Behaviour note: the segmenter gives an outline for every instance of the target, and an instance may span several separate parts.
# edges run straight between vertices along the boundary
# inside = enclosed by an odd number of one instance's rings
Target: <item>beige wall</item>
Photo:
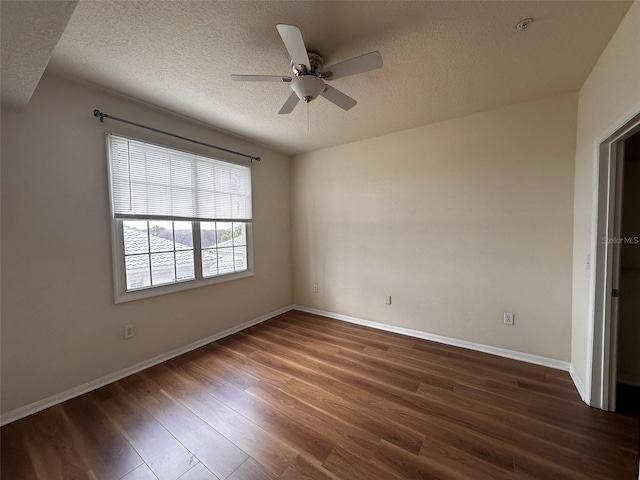
[[[579,92],[578,121],[576,148],[574,210],[573,259],[573,288],[572,339],[571,362],[581,381],[586,382],[590,296],[590,271],[586,266],[587,256],[592,250],[592,235],[594,223],[593,195],[596,158],[595,152],[596,142],[601,141],[626,119],[630,118],[640,110],[640,23],[640,3],[635,1]]]
[[[294,303],[388,324],[567,361],[570,357],[571,317],[571,259],[573,195],[577,95],[567,95],[518,105],[305,154],[293,159],[291,193]],[[516,312],[513,328],[502,324],[503,311]],[[384,295],[392,295],[393,305],[384,305]],[[313,283],[319,284],[319,293],[313,293]]]
[[[2,412],[6,412],[92,380],[218,332],[292,303],[290,242],[289,159],[266,148],[113,95],[45,76],[25,111],[2,111],[2,344]],[[117,305],[113,302],[110,228],[104,132],[111,131],[223,158],[215,151],[115,122],[100,123],[92,114],[93,108],[180,134],[262,156],[263,160],[253,167],[255,276],[250,278]],[[135,323],[136,338],[123,341],[123,324]]]

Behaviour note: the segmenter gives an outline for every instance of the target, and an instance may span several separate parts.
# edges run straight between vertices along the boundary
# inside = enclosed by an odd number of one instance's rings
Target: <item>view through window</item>
[[[251,228],[252,222],[251,187],[251,171],[248,167],[159,146],[111,134],[109,140],[110,189],[115,239],[114,254],[116,301],[140,298],[141,292],[154,290],[142,296],[149,296],[251,275]]]
[[[193,222],[153,220],[126,220],[122,221],[127,290],[131,290],[187,280],[196,279],[196,256],[194,252],[194,231]],[[200,262],[203,279],[247,270],[247,224],[242,222],[198,222],[200,233]]]

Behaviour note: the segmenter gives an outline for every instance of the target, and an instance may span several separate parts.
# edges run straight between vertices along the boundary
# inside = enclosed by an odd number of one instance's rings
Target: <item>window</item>
[[[252,251],[251,234],[252,218],[251,171],[249,167],[213,159],[110,134],[108,138],[111,201],[113,225],[115,303],[246,277],[252,275]]]

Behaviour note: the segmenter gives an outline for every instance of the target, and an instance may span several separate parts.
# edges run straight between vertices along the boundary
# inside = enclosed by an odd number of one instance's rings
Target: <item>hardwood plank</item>
[[[194,455],[190,452],[172,435],[149,413],[137,404],[134,398],[117,383],[104,388],[110,389],[112,394],[97,402],[99,407],[123,434],[159,480],[174,480],[194,466],[198,461]]]
[[[290,376],[263,366],[239,351],[233,350],[236,344],[228,344],[225,346],[218,345],[214,343],[207,346],[207,350],[215,354],[217,361],[232,369],[240,369],[248,373],[257,378],[262,382],[268,382],[277,387],[286,383],[290,378]],[[252,348],[252,352],[256,350]]]
[[[403,472],[396,472],[391,469],[386,471],[376,468],[375,464],[371,462],[362,460],[362,459],[339,447],[337,447],[323,463],[322,467],[336,475],[339,478],[347,480],[359,478],[370,480],[403,480],[408,477],[402,475]],[[412,454],[405,451],[408,456]],[[405,450],[397,447],[401,451]]]
[[[352,398],[351,408],[361,405],[375,408],[377,421],[388,420],[387,425],[392,425],[399,431],[398,423],[404,425],[408,429],[421,434],[421,439],[428,435],[433,435],[436,431],[453,445],[464,445],[468,453],[476,455],[480,458],[502,467],[512,468],[512,457],[508,454],[503,452],[504,448],[499,444],[495,446],[486,446],[489,439],[472,431],[464,430],[459,426],[446,421],[447,417],[446,407],[438,405],[439,409],[431,408],[431,412],[436,413],[436,416],[426,417],[417,410],[395,403],[395,397],[391,396],[391,401],[387,398],[378,398],[366,392],[349,389],[349,396],[341,395],[344,390],[333,383],[328,383],[316,378],[313,382],[314,385],[326,384],[327,388],[332,388],[333,393],[347,399]],[[312,392],[310,397],[315,404],[320,406],[323,399],[322,393]],[[293,391],[299,393],[312,388],[294,384],[290,385],[283,390],[287,391],[294,386]],[[397,445],[404,446],[398,440],[390,436],[387,440]],[[354,415],[349,412],[342,418],[350,418],[353,424]],[[426,404],[417,397],[423,410]],[[470,448],[475,443],[475,449]],[[419,449],[413,451],[418,454]]]
[[[298,351],[303,351],[318,356],[334,356],[342,347],[330,344],[314,339],[309,338],[291,331],[271,327],[267,325],[246,334],[251,335],[256,335],[261,339]]]
[[[560,400],[548,397],[543,399],[535,397],[516,388],[505,385],[488,379],[484,386],[471,386],[466,384],[456,383],[453,391],[469,399],[473,399],[479,402],[496,405],[500,405],[502,409],[522,414],[552,425],[563,425],[563,428],[579,433],[592,436],[600,439],[604,442],[620,443],[632,447],[638,444],[638,434],[618,427],[624,426],[625,420],[622,416],[610,416],[597,409],[576,409]]]
[[[421,392],[428,402],[423,406],[431,411],[433,415],[441,416],[446,415],[449,420],[473,431],[487,436],[499,445],[509,447],[515,452],[523,453],[530,449],[534,449],[536,453],[554,460],[562,464],[572,466],[578,470],[582,468],[579,452],[574,449],[572,443],[563,443],[549,431],[543,430],[543,438],[539,438],[531,430],[537,427],[534,420],[518,424],[517,418],[506,415],[498,409],[498,413],[494,415],[486,410],[494,407],[488,405],[473,403],[460,396],[454,396],[447,402],[440,398],[427,398],[425,394]],[[564,431],[556,428],[550,430],[562,436],[566,436]],[[421,405],[417,401],[415,405]]]
[[[335,446],[334,444],[305,425],[286,416],[276,409],[271,408],[270,405],[228,384],[211,393],[218,400],[242,415],[263,429],[276,436],[284,443],[301,454],[319,464],[323,462]]]
[[[473,361],[476,368],[481,368],[491,371],[495,374],[504,373],[510,373],[516,376],[524,376],[534,379],[544,379],[545,374],[549,374],[550,369],[542,366],[504,358],[489,354],[443,344],[422,340],[414,345],[412,349],[424,354],[435,353],[449,359],[455,363]],[[391,347],[395,349],[399,347]]]
[[[326,359],[321,359],[305,352],[281,345],[279,341],[265,336],[259,336],[255,334],[249,336],[252,341],[261,346],[263,351],[267,351],[271,354],[317,371],[336,379],[348,382],[366,383],[371,382],[393,384],[395,388],[401,389],[410,392],[415,392],[420,384],[419,380],[392,374],[386,374],[374,368],[353,362],[346,358],[342,359],[336,355]],[[260,352],[256,352],[249,357],[253,358]]]
[[[582,402],[576,390],[561,386],[546,383],[543,381],[539,381],[519,378],[517,382],[518,387],[525,390],[529,393],[534,392],[551,396],[555,398],[562,398],[579,404]]]
[[[252,458],[249,458],[225,480],[275,480],[279,478],[269,473],[265,468]]]
[[[178,479],[180,480],[220,480],[216,476],[201,463],[198,463],[187,472]]]
[[[619,449],[624,460],[625,467],[631,470],[636,470],[636,474],[637,472],[639,466],[638,463],[638,459],[639,459],[637,450],[622,448]]]
[[[340,397],[297,379],[292,379],[282,391],[298,397],[308,403],[324,410],[358,427],[411,452],[418,453],[421,447],[424,436],[421,434],[399,424],[380,417],[355,403],[347,401]]]
[[[453,390],[454,381],[449,377],[442,376],[438,378],[430,372],[401,363],[387,357],[375,355],[365,351],[361,352],[356,352],[344,350],[340,350],[336,356],[339,359],[345,358],[359,365],[365,365],[369,368],[385,373],[392,378],[405,378],[411,381],[419,384],[428,383],[433,386],[435,386],[449,390]]]
[[[513,472],[513,458],[512,449],[504,443],[482,433],[447,420],[436,415],[427,416],[411,410],[396,407],[394,411],[397,418],[404,423],[421,432],[426,436],[420,452],[424,457],[425,446],[444,452],[450,457],[461,454],[478,468],[481,464],[486,469],[496,472]]]
[[[578,457],[574,455],[573,458],[573,460],[574,464],[579,466],[579,459]],[[547,450],[553,450],[553,447],[550,445],[548,446],[544,444],[541,444],[547,448]],[[514,432],[511,432],[513,438],[513,436]]]
[[[381,350],[368,347],[361,352],[365,355],[372,359],[383,361],[398,367],[403,367],[412,372],[419,372],[421,383],[430,385],[434,388],[439,388],[451,391],[456,383],[456,379],[465,378],[472,382],[482,382],[482,379],[463,371],[454,372],[449,369],[443,368],[436,364],[431,364],[419,361],[409,358],[399,358],[389,355],[387,350]],[[344,349],[341,353],[345,354]]]
[[[422,440],[422,436],[400,425],[387,422],[380,422],[376,415],[363,412],[360,406],[331,393],[337,385],[335,379],[315,372],[283,359],[277,359],[271,355],[260,352],[252,353],[252,358],[278,369],[285,369],[294,377],[282,390],[312,405],[348,422],[357,427],[386,439],[391,442],[415,452],[419,452]]]
[[[151,455],[150,460],[146,463],[159,480],[165,480],[174,479],[183,474],[194,466],[198,464],[199,460],[190,452],[186,448],[180,444],[172,447],[163,449],[162,452],[155,455]]]
[[[319,349],[327,353],[336,353],[344,347],[316,339],[310,338],[305,335],[301,335],[300,333],[296,333],[286,328],[280,328],[270,323],[256,325],[256,332],[261,334],[266,333],[276,336],[280,338],[285,338],[295,342],[301,345]]]
[[[295,321],[289,321],[285,331],[291,331],[306,332],[306,336],[310,333],[320,334],[319,338],[324,339],[326,343],[332,344],[333,343],[346,340],[354,344],[359,345],[363,348],[368,347],[381,349],[385,349],[389,347],[388,342],[376,339],[366,335],[358,335],[343,331],[338,332],[334,329],[323,327],[322,323],[310,324],[293,320]]]
[[[281,316],[283,320],[294,320],[300,322],[305,322],[313,327],[326,328],[334,331],[348,333],[356,336],[375,339],[383,342],[388,346],[396,345],[411,348],[416,341],[416,338],[388,331],[374,329],[364,326],[297,310],[293,310],[286,313]]]
[[[418,453],[420,437],[394,422],[392,412],[387,416],[390,420],[384,424],[380,424],[381,416],[385,408],[394,407],[394,401],[412,408],[416,402],[422,407],[426,404],[417,395],[410,395],[398,391],[389,393],[388,387],[376,386],[370,382],[365,389],[361,390],[354,388],[346,389],[344,385],[358,386],[358,378],[344,384],[337,383],[335,378],[316,374],[310,370],[303,369],[285,360],[275,360],[267,355],[255,353],[256,357],[262,358],[265,363],[270,363],[277,368],[291,368],[290,373],[297,378],[290,383],[282,390],[299,394],[308,402],[326,410],[339,404],[345,411],[334,413],[354,423],[354,419],[358,419],[363,427],[377,425],[379,436],[386,429],[386,436],[382,437],[393,443]],[[358,412],[358,406],[376,406],[376,418],[372,421],[378,423],[370,424],[370,419],[364,418]],[[389,430],[404,434],[404,438],[397,438]],[[385,398],[381,400],[370,393],[375,393]],[[414,398],[413,402],[406,399]],[[301,383],[296,380],[301,380],[306,383]]]
[[[121,480],[157,480],[157,478],[151,470],[145,463],[131,472],[122,477]]]
[[[539,439],[529,433],[526,428],[518,429],[508,425],[503,425],[500,417],[495,418],[491,416],[492,411],[487,412],[486,407],[479,419],[479,426],[475,427],[477,432],[488,431],[501,442],[497,447],[513,442],[520,444],[529,442],[535,445],[543,453],[559,460],[563,458],[578,468],[582,467],[581,462],[578,454],[563,447],[564,442],[569,436],[559,430],[548,432],[545,438]],[[382,387],[376,387],[375,382],[369,381],[365,388],[370,393],[375,393],[397,404],[411,408],[417,407],[435,413],[445,418],[454,419],[462,425],[473,424],[473,416],[459,409],[455,409],[448,404],[450,399],[444,404],[440,398],[435,402],[423,402],[420,398]],[[361,387],[358,378],[341,375],[340,380],[348,379],[353,387]],[[305,358],[293,356],[287,351],[287,359],[294,359],[299,364],[305,365]],[[372,404],[368,396],[361,396],[358,401]],[[398,445],[398,439],[388,436],[383,438]],[[604,464],[611,464],[608,459],[595,458],[595,461],[600,461]],[[322,384],[322,378],[315,377],[313,383]],[[525,424],[529,429],[537,427],[537,424]],[[464,399],[456,399],[458,403],[464,402]],[[453,418],[447,409],[455,413]],[[466,407],[473,408],[467,401]],[[381,403],[378,407],[385,408]]]
[[[294,460],[297,454],[294,450],[286,446],[282,441],[221,402],[213,396],[214,391],[200,388],[196,381],[179,375],[163,365],[144,371],[145,375],[150,375],[163,391],[179,402],[190,412],[194,413],[221,434],[263,465],[270,471],[278,475]],[[207,465],[216,474],[220,474],[216,470]]]
[[[0,431],[0,462],[1,468],[0,472],[8,478],[19,480],[30,480],[37,479],[34,463],[30,457],[27,445],[27,426],[32,416],[4,426]],[[53,467],[51,468],[52,478],[61,477],[54,472],[59,468],[55,466],[60,460],[59,455],[52,463]],[[53,447],[45,444],[45,451]]]
[[[637,414],[614,414],[589,408],[580,401],[568,373],[299,312],[290,312],[57,406],[2,427],[0,457],[3,479],[91,479],[180,478],[184,480],[273,480],[436,479],[513,480],[527,479],[612,480],[636,480],[640,424]]]
[[[244,342],[237,335],[231,335],[233,336],[226,337],[208,345],[204,346],[205,350],[207,346],[215,346],[226,347],[227,349],[235,351],[243,355],[249,355],[255,351],[255,348],[252,347]]]
[[[618,450],[607,442],[594,439],[589,435],[584,435],[559,426],[541,422],[535,419],[514,412],[506,411],[502,408],[489,404],[475,402],[467,397],[452,394],[450,401],[454,402],[468,412],[472,412],[480,418],[490,421],[495,418],[499,422],[491,422],[491,428],[513,442],[531,445],[536,445],[547,452],[546,455],[556,455],[563,451],[566,458],[565,462],[573,461],[575,465],[579,465],[579,455],[575,456],[576,451],[592,451],[596,453],[590,457],[592,462],[614,468],[622,459]],[[567,452],[566,445],[572,445],[573,452]],[[501,424],[509,426],[505,429]]]
[[[323,410],[315,407],[267,383],[261,382],[245,390],[251,395],[268,402],[270,406],[293,419],[296,419],[319,434],[329,439],[337,445],[349,450],[354,454],[366,459],[370,458],[379,441],[379,437]]]
[[[417,368],[425,368],[432,372],[451,378],[455,378],[459,382],[463,382],[476,385],[481,384],[488,378],[498,380],[506,384],[511,384],[517,387],[517,380],[522,377],[517,374],[513,369],[510,371],[503,371],[485,367],[481,365],[470,364],[468,360],[457,357],[443,359],[443,354],[437,352],[427,351],[420,351],[391,347],[384,353],[384,357],[407,363]],[[511,362],[520,363],[508,359],[504,359],[507,363]],[[539,378],[543,378],[542,373]],[[526,376],[526,372],[522,374]]]
[[[280,480],[336,480],[339,478],[321,466],[317,466],[307,462],[304,458],[299,456],[293,466],[291,466],[280,476]]]
[[[163,364],[181,374],[195,379],[203,386],[214,389],[226,383],[223,372],[215,371],[203,365],[208,354],[198,349],[169,360]]]
[[[287,331],[292,331],[293,333],[297,333],[303,336],[333,345],[339,346],[343,348],[355,350],[362,350],[367,346],[360,342],[355,342],[347,339],[343,339],[335,336],[329,336],[320,332],[317,332],[308,328],[304,328],[288,323],[279,322],[278,320],[275,320],[269,324],[283,327]]]
[[[479,477],[477,471],[472,474],[451,468],[451,464],[445,458],[445,462],[438,461],[430,461],[429,457],[421,456],[416,456],[402,450],[387,442],[382,441],[378,450],[372,460],[372,464],[380,467],[390,473],[406,480],[421,480],[425,479],[434,480],[475,480]]]
[[[198,393],[180,399],[183,404],[209,424],[213,426],[246,452],[263,466],[267,470],[277,476],[281,474],[295,459],[297,455],[296,451],[285,444],[275,436],[257,426],[211,396],[206,394]]]
[[[272,333],[268,331],[259,331],[260,338],[280,347],[287,347],[297,353],[311,357],[322,362],[330,353],[331,364],[357,373],[384,381],[389,381],[410,391],[415,391],[422,379],[421,372],[410,372],[381,361],[377,361],[369,356],[358,351],[339,349],[330,352],[319,342],[307,342],[300,340],[298,335],[287,333]]]
[[[551,480],[586,480],[596,478],[588,474],[584,474],[581,469],[568,468],[561,463],[554,462],[550,462],[538,456],[530,455],[516,455],[514,463],[515,475],[515,479],[530,480],[548,479]],[[607,477],[611,479],[617,478],[623,480],[618,477],[614,477],[612,471],[612,476]],[[636,480],[632,478],[628,480]]]
[[[304,365],[311,364],[319,370],[336,377],[342,377],[346,374],[356,374],[361,377],[393,384],[398,388],[411,392],[415,392],[420,384],[420,380],[405,374],[394,372],[389,372],[370,366],[363,362],[355,362],[344,356],[333,354],[330,358],[324,353],[314,354],[314,349],[292,347],[287,345],[289,343],[285,337],[273,337],[268,334],[263,333],[259,334],[248,334],[253,342],[260,346],[262,350],[276,354],[281,357],[287,358]]]
[[[143,460],[125,438],[96,405],[96,394],[93,392],[65,402],[60,405],[70,428],[72,441],[77,451],[81,452],[86,462],[98,478],[119,478],[142,464]]]
[[[497,480],[510,480],[514,478],[513,456],[509,454],[510,464],[497,464],[493,460],[495,455],[490,446],[475,443],[467,438],[459,438],[459,442],[453,445],[441,439],[447,433],[439,431],[437,436],[426,438],[421,449],[420,456],[426,459],[429,464],[436,464],[445,465],[448,470],[460,473],[465,476],[471,476],[476,479]],[[480,451],[480,456],[476,453]]]
[[[244,371],[231,369],[218,361],[218,356],[213,352],[209,351],[208,345],[193,351],[190,361],[204,370],[214,375],[224,383],[230,383],[241,388],[246,388],[259,380],[258,378]]]
[[[80,446],[74,440],[74,434],[69,427],[67,420],[60,405],[40,412],[24,419],[24,432],[26,440],[26,448],[38,479],[44,476],[51,478],[75,478],[80,479],[95,477],[91,466]]]
[[[604,458],[600,455],[582,454],[581,458],[583,465],[583,471],[589,471],[593,478],[602,479],[607,479],[612,477],[622,479],[627,478],[636,479],[638,472],[638,456],[635,460],[634,465],[629,465],[623,461],[612,462],[610,457]]]
[[[173,399],[154,382],[149,378],[148,373],[144,371],[134,376],[128,377],[119,381],[120,385],[133,395],[140,404],[210,470],[218,476],[225,478],[247,459],[248,455],[218,431],[182,404]]]

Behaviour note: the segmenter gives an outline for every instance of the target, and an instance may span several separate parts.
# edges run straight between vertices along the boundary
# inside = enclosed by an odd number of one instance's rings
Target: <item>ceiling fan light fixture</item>
[[[324,82],[321,79],[314,75],[302,75],[297,77],[292,81],[291,86],[292,89],[300,99],[307,103],[314,99],[324,90],[325,86]]]
[[[295,77],[272,75],[239,75],[235,74],[231,76],[232,81],[257,82],[285,82],[290,83],[292,92],[280,110],[277,114],[290,114],[300,100],[308,104],[320,95],[332,103],[346,111],[355,106],[357,101],[332,86],[325,84],[323,79],[333,80],[381,68],[383,64],[380,52],[375,51],[334,64],[322,71],[324,62],[323,58],[318,52],[307,50],[299,28],[292,25],[278,24],[277,29],[288,52],[291,59],[290,64]]]

